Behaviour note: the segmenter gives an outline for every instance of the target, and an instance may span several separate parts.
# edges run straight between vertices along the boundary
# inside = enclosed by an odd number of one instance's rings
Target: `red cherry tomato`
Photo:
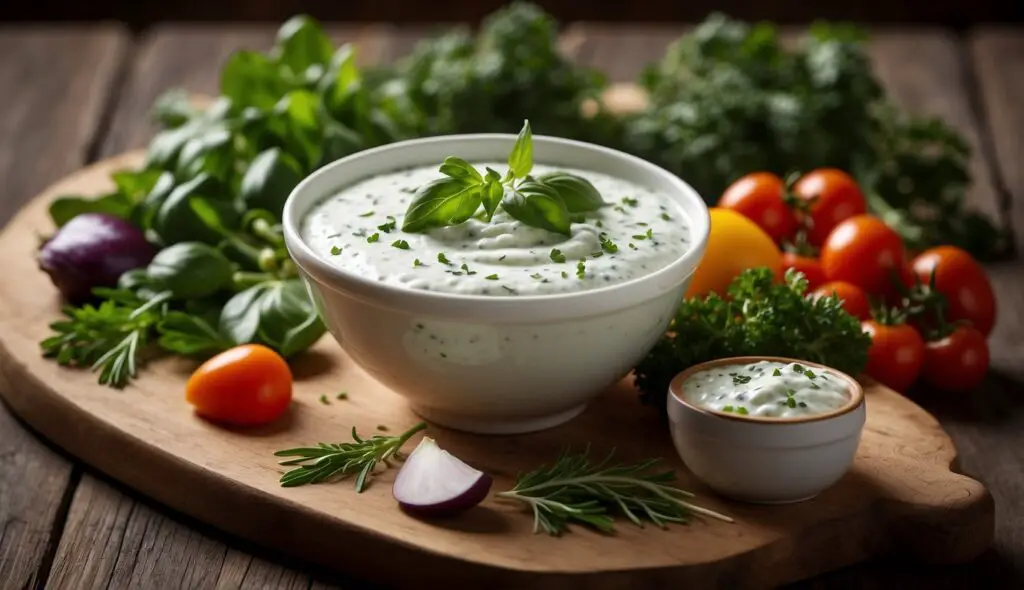
[[[262,345],[250,344],[235,347],[210,358],[191,375],[186,385],[186,400],[194,406],[196,413],[212,421],[238,425],[256,425],[271,422],[284,413],[292,398],[292,374],[286,362],[278,353]]]
[[[997,304],[992,286],[982,267],[965,251],[953,246],[939,246],[922,252],[912,262],[913,271],[922,284],[928,285],[934,269],[936,290],[945,296],[948,302],[947,319],[951,321],[965,320],[970,322],[985,336],[989,335],[995,323],[997,312]]]
[[[829,234],[839,223],[854,216],[864,214],[867,210],[866,202],[860,187],[850,175],[840,170],[831,168],[815,169],[801,177],[793,186],[793,194],[806,201],[812,201],[809,208],[811,226],[808,233],[809,242],[816,246],[822,246]]]
[[[932,341],[926,344],[922,374],[923,379],[936,389],[953,393],[966,391],[972,389],[982,381],[988,370],[990,357],[985,335],[976,328],[969,326],[958,326],[950,334],[938,340]]]
[[[768,172],[755,172],[742,177],[729,186],[722,195],[717,206],[735,211],[753,221],[777,243],[781,243],[795,233],[798,227],[798,222],[795,214],[783,200],[784,182],[777,176]]]
[[[812,290],[825,282],[825,276],[820,263],[817,259],[800,255],[790,252],[786,252],[782,254],[782,273],[791,268],[803,273],[809,284],[808,290]]]
[[[834,281],[823,284],[812,292],[812,296],[816,298],[835,294],[842,301],[842,307],[851,315],[861,320],[866,320],[870,318],[870,302],[864,291],[859,287],[850,283],[841,281]]]
[[[900,236],[878,218],[870,215],[859,215],[842,221],[829,235],[822,247],[820,260],[826,277],[829,281],[846,281],[861,287],[869,294],[882,295],[892,286],[893,275],[898,277],[904,263],[904,249]]]
[[[915,328],[907,324],[888,325],[872,320],[862,321],[862,327],[872,338],[866,373],[881,383],[899,392],[903,392],[915,382],[920,373],[924,359],[925,343]]]

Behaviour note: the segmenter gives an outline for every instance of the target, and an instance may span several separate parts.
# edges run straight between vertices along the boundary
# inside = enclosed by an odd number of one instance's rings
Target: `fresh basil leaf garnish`
[[[508,159],[509,166],[515,178],[519,179],[524,178],[532,171],[533,162],[532,133],[528,119],[520,132]]]
[[[546,174],[537,178],[538,181],[554,189],[562,199],[569,213],[580,213],[599,210],[605,203],[599,192],[591,182],[580,176],[559,171]]]
[[[483,178],[479,172],[470,164],[466,161],[460,158],[452,156],[448,156],[438,170],[444,174],[452,178],[473,180],[479,183],[483,183]]]
[[[514,218],[528,225],[570,236],[570,215],[559,194],[549,187],[536,181],[527,181],[508,191],[502,201],[502,208]]]
[[[462,223],[472,217],[481,204],[482,188],[480,184],[450,177],[432,181],[419,189],[404,218],[402,230],[408,232],[419,232],[432,227],[440,227]]]
[[[490,179],[485,182],[482,192],[482,200],[484,208],[486,212],[486,220],[489,222],[497,208],[501,202],[505,192],[504,186],[498,181]]]

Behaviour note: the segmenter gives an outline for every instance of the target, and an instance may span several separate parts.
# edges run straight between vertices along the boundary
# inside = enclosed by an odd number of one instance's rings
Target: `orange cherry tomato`
[[[928,285],[933,269],[935,273],[936,290],[947,298],[948,306],[946,319],[950,321],[968,320],[985,336],[989,335],[995,323],[997,312],[996,300],[992,286],[984,270],[968,252],[953,246],[940,246],[923,251],[912,262],[913,272],[922,284]]]
[[[823,284],[811,293],[812,297],[816,298],[836,295],[842,303],[842,307],[851,315],[863,321],[870,318],[870,302],[865,292],[859,287],[850,283],[841,281],[834,281]]]
[[[825,275],[820,263],[817,259],[790,252],[784,252],[782,255],[782,271],[783,275],[790,268],[803,273],[809,284],[807,290],[813,290],[820,285],[826,282]]]
[[[839,280],[853,283],[872,295],[882,295],[889,291],[893,283],[893,277],[899,277],[904,264],[904,248],[900,236],[879,218],[869,215],[859,215],[842,221],[829,235],[822,247],[820,260],[826,277],[830,282]]]
[[[746,217],[755,223],[777,243],[781,243],[793,235],[798,227],[797,217],[783,199],[785,187],[783,181],[776,175],[769,172],[753,172],[742,177],[726,188],[716,206],[735,211]]]
[[[806,201],[812,201],[809,207],[809,213],[811,224],[808,233],[809,242],[815,246],[821,246],[834,228],[840,223],[851,217],[866,213],[867,207],[863,193],[854,179],[848,173],[832,168],[815,169],[802,176],[793,186],[793,192],[797,197]]]
[[[867,374],[881,383],[899,392],[904,392],[915,382],[921,371],[925,353],[925,343],[915,328],[905,323],[889,325],[873,320],[862,321],[862,328],[873,339],[868,355]]]
[[[281,416],[287,409],[292,398],[292,374],[286,362],[278,353],[263,345],[249,344],[235,347],[210,358],[191,375],[186,385],[186,400],[193,405],[197,414],[212,421],[238,425],[256,425],[268,423]]]
[[[985,335],[973,326],[958,326],[953,332],[942,338],[926,344],[922,374],[923,379],[938,390],[954,393],[967,391],[978,385],[984,378],[988,370],[990,357]]]

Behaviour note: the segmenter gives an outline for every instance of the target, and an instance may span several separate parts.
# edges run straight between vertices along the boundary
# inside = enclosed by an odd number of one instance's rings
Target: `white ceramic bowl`
[[[863,389],[855,379],[828,367],[801,360],[778,357],[734,357],[698,364],[677,375],[669,385],[668,410],[671,433],[675,447],[691,472],[719,494],[737,500],[759,503],[789,503],[810,499],[837,482],[851,467],[859,443],[866,415]],[[746,364],[765,360],[787,363],[797,362],[820,371],[830,371],[848,383],[850,399],[847,404],[827,414],[796,418],[760,418],[716,411],[698,407],[687,402],[683,394],[683,383],[695,372],[725,364]]]
[[[329,331],[352,358],[381,383],[407,398],[413,410],[428,420],[447,427],[479,433],[521,433],[555,426],[580,414],[592,398],[625,375],[646,354],[666,328],[704,252],[710,223],[707,207],[693,188],[666,170],[625,153],[585,143],[544,136],[533,136],[534,160],[539,163],[599,171],[664,192],[679,202],[690,224],[691,249],[662,270],[627,282],[579,293],[505,297],[462,295],[409,289],[363,278],[335,267],[300,239],[300,222],[313,205],[346,186],[365,178],[412,166],[435,165],[451,154],[471,154],[475,160],[504,161],[515,140],[514,134],[479,134],[443,136],[399,142],[345,157],[316,171],[295,188],[284,207],[283,226],[286,244]]]

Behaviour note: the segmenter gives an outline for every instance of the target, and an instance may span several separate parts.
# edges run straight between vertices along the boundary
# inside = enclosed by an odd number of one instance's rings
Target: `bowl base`
[[[580,415],[586,409],[587,403],[565,411],[544,416],[520,420],[512,420],[468,417],[439,410],[415,405],[410,406],[413,412],[430,422],[443,427],[475,434],[499,435],[522,434],[544,430],[558,426]]]
[[[799,503],[810,500],[818,496],[818,492],[809,495],[791,499],[761,499],[754,497],[747,497],[719,492],[720,495],[731,500],[750,504],[769,505],[782,505]]]

